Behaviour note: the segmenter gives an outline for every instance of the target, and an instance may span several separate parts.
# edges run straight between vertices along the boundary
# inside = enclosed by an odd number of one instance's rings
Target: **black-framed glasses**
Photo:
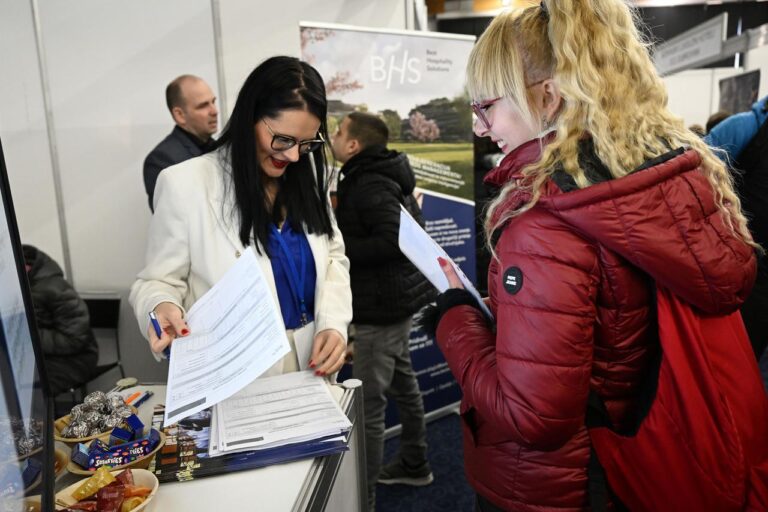
[[[266,121],[263,118],[262,120],[272,136],[271,144],[271,148],[276,151],[287,151],[298,144],[299,148],[299,154],[306,154],[315,151],[324,145],[325,141],[319,133],[318,135],[319,139],[313,139],[300,141],[294,137],[275,133]]]
[[[491,125],[486,116],[485,111],[498,101],[502,99],[502,97],[498,97],[496,98],[487,100],[478,102],[479,101],[472,101],[471,104],[472,109],[477,118],[481,121],[487,130],[491,130]]]

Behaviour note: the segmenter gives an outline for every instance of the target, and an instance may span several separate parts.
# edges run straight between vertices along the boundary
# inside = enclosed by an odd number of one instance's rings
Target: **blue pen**
[[[137,408],[144,402],[154,395],[152,391],[145,391],[142,396],[141,396],[132,404],[131,405]]]
[[[149,314],[149,317],[158,338],[162,338],[162,329],[158,321],[155,313],[152,310]],[[163,351],[163,353],[168,360],[170,357],[170,348],[166,347]]]

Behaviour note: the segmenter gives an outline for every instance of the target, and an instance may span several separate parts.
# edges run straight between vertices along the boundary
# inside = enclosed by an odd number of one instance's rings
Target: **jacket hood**
[[[380,145],[374,145],[366,148],[348,160],[343,166],[340,171],[346,179],[352,175],[359,172],[380,174],[398,183],[405,196],[411,195],[415,187],[415,177],[408,160],[406,154],[392,150]]]
[[[768,96],[767,96],[755,102],[752,106],[752,110],[758,122],[758,127],[765,123],[768,118]]]
[[[29,279],[42,279],[57,276],[63,278],[63,272],[60,266],[46,254],[33,246],[27,245],[22,245],[23,252],[25,263],[31,267],[28,273]]]
[[[592,182],[602,181],[583,189],[568,187],[569,176],[561,171],[554,173],[535,208],[546,209],[576,231],[615,252],[648,274],[657,282],[704,312],[722,314],[735,310],[749,294],[755,274],[754,250],[733,233],[716,204],[712,187],[700,170],[701,158],[695,151],[678,149],[647,162],[632,173],[619,179],[610,179],[610,174],[591,150],[590,144],[584,144],[586,154],[579,160]],[[508,155],[486,181],[496,185],[503,179],[520,179],[523,167],[539,158],[542,145],[538,140],[524,144]],[[503,208],[515,208],[527,200],[527,193],[513,194]]]

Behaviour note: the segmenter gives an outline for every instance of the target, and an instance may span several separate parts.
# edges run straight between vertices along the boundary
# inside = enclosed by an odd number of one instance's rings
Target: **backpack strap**
[[[587,469],[589,498],[590,508],[591,512],[606,512],[607,510],[609,491],[605,471],[602,465],[599,461],[595,450],[592,446],[590,449],[590,457]]]
[[[587,469],[589,497],[591,512],[605,512],[607,509],[609,490],[605,471],[599,460],[596,452],[592,444],[590,447],[590,457]],[[594,390],[590,389],[589,393],[586,413],[585,418],[585,423],[588,429],[593,428],[602,427],[613,428],[604,401]]]

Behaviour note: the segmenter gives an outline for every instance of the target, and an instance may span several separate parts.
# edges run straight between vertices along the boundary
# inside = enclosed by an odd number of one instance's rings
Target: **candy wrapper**
[[[89,460],[89,447],[83,443],[79,443],[73,447],[70,458],[76,464],[82,467],[87,467]]]
[[[104,449],[104,445],[91,445],[89,452],[88,464],[84,468],[92,470],[106,466],[113,467],[129,464],[151,453],[157,446],[160,440],[159,432],[155,429],[151,429],[148,435],[144,437],[131,442],[115,446],[111,446]]]
[[[115,480],[115,476],[112,475],[107,467],[102,467],[97,470],[92,477],[88,478],[85,482],[72,493],[73,498],[78,501],[82,500],[97,493],[98,490],[106,486]]]
[[[100,489],[97,493],[97,510],[100,512],[118,512],[123,501],[125,492],[125,486],[115,481],[114,483]]]

